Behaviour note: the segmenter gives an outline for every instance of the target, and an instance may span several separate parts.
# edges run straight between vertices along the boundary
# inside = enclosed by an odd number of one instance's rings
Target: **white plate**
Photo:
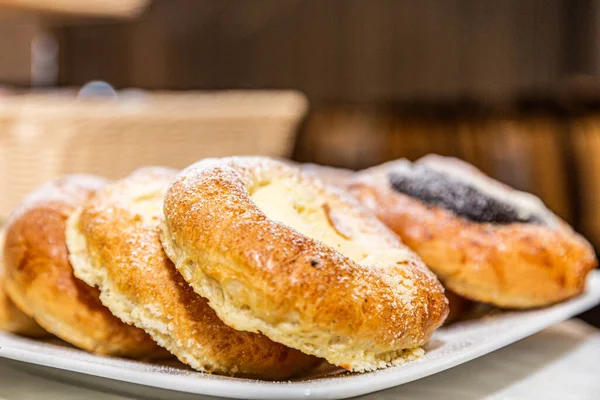
[[[588,309],[600,302],[600,271],[595,271],[589,275],[586,292],[579,297],[558,305],[544,309],[520,312],[506,312],[476,320],[458,323],[438,330],[426,348],[427,352],[421,359],[396,367],[365,374],[347,374],[332,376],[322,376],[300,381],[282,382],[269,382],[223,377],[195,372],[178,365],[166,366],[91,355],[85,352],[58,344],[45,343],[0,332],[0,356],[34,365],[36,370],[56,376],[104,388],[156,398],[191,398],[198,394],[245,399],[336,399],[352,397],[396,386],[428,376],[484,355],[539,331]]]

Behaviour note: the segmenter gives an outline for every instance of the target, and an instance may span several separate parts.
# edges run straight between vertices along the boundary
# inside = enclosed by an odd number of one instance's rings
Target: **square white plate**
[[[594,271],[588,278],[586,292],[577,298],[545,309],[517,312],[505,312],[479,319],[457,323],[437,331],[426,348],[426,354],[420,359],[400,366],[365,374],[326,375],[297,381],[283,382],[270,382],[224,377],[195,372],[178,365],[166,366],[92,355],[82,351],[62,345],[42,342],[0,332],[0,356],[30,364],[36,371],[98,387],[150,397],[163,398],[197,398],[197,394],[246,399],[339,399],[361,395],[396,386],[428,376],[471,360],[510,344],[588,309],[600,302],[600,271]]]

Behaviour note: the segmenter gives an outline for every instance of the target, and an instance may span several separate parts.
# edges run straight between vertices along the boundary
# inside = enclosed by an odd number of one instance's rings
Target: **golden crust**
[[[393,190],[388,182],[386,164],[357,174],[356,179],[347,185],[347,190],[364,205],[369,208],[423,259],[449,289],[469,299],[508,308],[529,308],[549,305],[579,294],[583,291],[587,273],[597,265],[592,245],[561,221],[555,229],[544,225],[518,223],[504,224],[475,223],[459,217],[442,208],[425,205],[418,200]],[[438,157],[432,160],[438,163],[443,161]],[[489,183],[499,186],[498,182],[493,181]],[[475,169],[477,175],[483,174]],[[465,173],[470,172],[463,166]]]
[[[98,291],[75,278],[68,260],[68,253],[65,242],[65,225],[67,217],[88,195],[105,183],[102,179],[92,177],[68,176],[44,185],[28,197],[21,208],[14,213],[7,226],[5,247],[6,287],[8,294],[23,312],[32,317],[47,331],[74,345],[93,353],[137,357],[145,357],[160,348],[141,330],[124,324],[99,302]]]
[[[206,160],[190,167],[179,174],[165,196],[165,221],[161,238],[167,254],[196,292],[209,299],[210,305],[224,322],[237,329],[263,333],[273,340],[317,356],[350,370],[361,371],[385,367],[419,355],[420,351],[404,351],[422,346],[446,317],[448,310],[442,287],[432,273],[384,225],[343,193],[324,186],[299,170],[273,160],[257,157],[233,157],[219,160]],[[336,249],[310,237],[289,226],[270,219],[265,213],[278,210],[260,210],[250,197],[271,186],[280,186],[282,191],[298,198],[294,207],[301,224],[324,210],[337,235],[336,239],[341,247],[366,254],[351,254],[358,262],[343,255]],[[281,200],[272,196],[273,204]]]
[[[308,369],[321,361],[274,342],[262,335],[234,330],[220,321],[205,299],[196,294],[165,255],[158,236],[158,223],[161,218],[164,193],[176,172],[168,170],[144,168],[96,193],[69,221],[67,233],[72,262],[77,276],[100,289],[102,302],[124,321],[132,323],[148,332],[154,339],[184,362],[201,371],[265,379],[284,379]]]
[[[0,229],[0,330],[32,337],[39,337],[49,335],[32,319],[19,310],[8,296],[4,288],[4,267],[3,254],[5,233],[4,229]]]

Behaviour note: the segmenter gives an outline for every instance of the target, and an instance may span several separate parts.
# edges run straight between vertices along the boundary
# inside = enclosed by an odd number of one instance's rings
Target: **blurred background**
[[[401,157],[415,159],[431,152],[463,158],[500,180],[540,196],[552,210],[572,224],[596,246],[600,247],[600,0],[429,0],[413,1],[391,0],[86,0],[0,0],[0,194],[0,215],[4,218],[20,197],[39,182],[64,172],[92,172],[118,178],[139,164],[165,164],[180,168],[202,157],[249,153],[289,157],[301,161],[358,169]],[[583,316],[600,327],[599,310]]]

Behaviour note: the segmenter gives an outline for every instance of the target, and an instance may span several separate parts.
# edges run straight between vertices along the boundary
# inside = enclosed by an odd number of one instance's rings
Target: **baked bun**
[[[104,185],[105,181],[97,177],[75,175],[58,179],[44,185],[26,198],[22,207],[13,214],[6,229],[5,258],[6,275],[5,287],[10,297],[21,310],[49,332],[74,345],[91,352],[101,354],[134,357],[145,357],[160,349],[142,330],[124,324],[99,302],[98,291],[75,278],[68,260],[68,253],[65,241],[65,227],[67,216],[93,192]]]
[[[352,199],[285,164],[261,157],[232,157],[202,161],[181,172],[167,191],[164,204],[165,220],[161,237],[168,256],[197,293],[207,298],[221,320],[235,329],[262,333],[275,341],[325,359],[331,363],[353,371],[366,371],[397,364],[422,354],[419,348],[443,322],[448,312],[447,300],[437,279],[409,249],[379,221]]]
[[[449,289],[467,298],[505,308],[526,308],[550,305],[581,293],[584,287],[586,274],[597,265],[592,246],[555,215],[535,196],[515,190],[488,177],[471,165],[456,159],[437,156],[428,156],[414,163],[404,160],[392,162],[360,172],[346,188],[402,238],[404,242],[419,255]]]
[[[39,337],[48,335],[34,320],[26,315],[17,308],[7,294],[4,288],[4,269],[3,254],[5,235],[4,229],[0,229],[0,330],[32,337]]]
[[[89,284],[99,287],[101,300],[116,316],[145,330],[155,340],[185,363],[200,371],[265,379],[285,379],[315,365],[320,360],[274,342],[262,335],[234,330],[220,321],[205,299],[194,292],[164,253],[159,239],[158,226],[162,213],[164,194],[176,171],[158,168],[143,168],[129,177],[106,187],[85,203],[80,212],[73,215],[69,220],[67,234],[72,263],[77,276]]]

